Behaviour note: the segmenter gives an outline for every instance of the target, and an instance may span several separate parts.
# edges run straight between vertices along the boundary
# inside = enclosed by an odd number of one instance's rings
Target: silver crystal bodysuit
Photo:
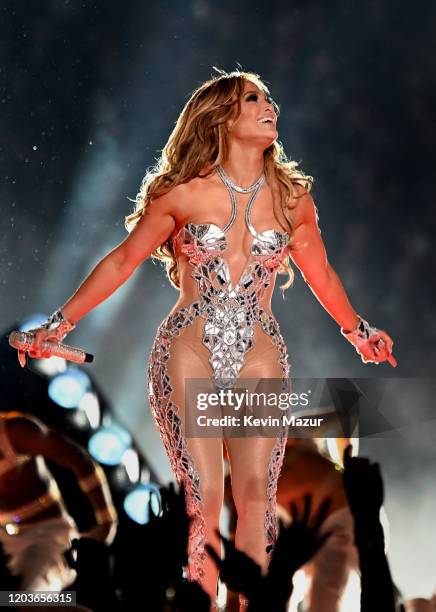
[[[287,256],[289,237],[287,233],[273,229],[258,233],[251,222],[251,210],[256,196],[264,184],[264,176],[258,181],[245,209],[244,230],[248,230],[251,241],[247,263],[237,281],[233,278],[232,255],[241,249],[244,238],[234,226],[237,218],[237,203],[233,188],[228,182],[228,178],[218,167],[217,172],[228,190],[232,207],[230,218],[224,227],[211,223],[187,223],[172,236],[173,247],[178,263],[181,287],[185,296],[185,304],[178,303],[160,325],[151,352],[148,369],[150,407],[177,481],[185,485],[188,512],[191,517],[189,578],[201,580],[203,573],[205,539],[200,477],[188,448],[183,429],[184,401],[184,381],[188,378],[209,378],[219,387],[228,387],[238,378],[282,378],[285,388],[289,373],[287,350],[277,322],[270,310],[270,302],[278,266]],[[277,439],[270,456],[268,469],[267,504],[265,515],[265,535],[267,545],[274,545],[276,538],[276,497],[277,481],[283,459],[286,435],[284,430]],[[227,238],[232,227],[238,234],[233,234],[232,249]]]

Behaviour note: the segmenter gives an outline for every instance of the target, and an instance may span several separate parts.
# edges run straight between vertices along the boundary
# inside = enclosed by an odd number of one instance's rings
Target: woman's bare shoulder
[[[183,219],[186,215],[188,209],[193,208],[198,204],[204,201],[204,196],[211,193],[217,185],[216,178],[214,175],[206,177],[197,176],[184,183],[181,183],[173,187],[165,194],[155,201],[165,206],[176,220]]]
[[[293,183],[293,195],[289,200],[287,210],[287,215],[290,219],[293,227],[295,229],[300,225],[308,222],[315,215],[317,218],[317,210],[310,191],[298,183]]]
[[[172,187],[163,194],[158,197],[152,199],[148,206],[150,210],[159,208],[160,213],[168,214],[176,218],[179,216],[180,212],[184,207],[189,195],[191,188],[186,184],[179,184]]]
[[[202,172],[200,175],[196,176],[184,183],[177,186],[177,189],[180,188],[180,193],[186,197],[190,197],[197,194],[202,193],[205,191],[210,190],[217,186],[221,184],[220,180],[215,173],[204,176]]]

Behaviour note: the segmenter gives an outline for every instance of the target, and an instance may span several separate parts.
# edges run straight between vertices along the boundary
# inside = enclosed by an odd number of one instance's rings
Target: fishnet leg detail
[[[169,459],[170,464],[179,485],[183,482],[186,493],[186,508],[191,521],[189,535],[189,557],[188,580],[201,582],[204,577],[203,565],[206,558],[205,548],[205,521],[203,511],[203,503],[200,491],[200,476],[196,469],[192,456],[188,450],[182,424],[177,406],[170,398],[173,390],[167,368],[172,340],[200,314],[199,304],[195,302],[186,308],[182,308],[165,319],[159,326],[150,356],[148,368],[149,398],[151,411]]]
[[[267,500],[267,505],[265,515],[265,524],[264,522],[266,540],[269,553],[270,555],[277,539],[276,497],[278,480],[283,462],[287,436],[284,432],[277,440],[272,452],[268,469]]]
[[[288,428],[284,425],[272,451],[268,471],[267,496],[267,502],[264,526],[268,552],[270,556],[277,539],[277,508],[276,499],[278,479],[282,468],[287,439]],[[286,345],[280,331],[279,325],[275,318],[263,311],[260,319],[263,330],[268,333],[277,347],[279,354],[279,360],[282,370],[282,387],[283,391],[288,390],[288,380],[290,369]]]

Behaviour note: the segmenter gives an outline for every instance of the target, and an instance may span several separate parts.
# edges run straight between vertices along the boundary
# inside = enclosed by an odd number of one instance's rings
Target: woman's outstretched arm
[[[126,239],[99,261],[75,292],[60,309],[62,322],[48,325],[43,325],[38,328],[28,331],[34,333],[34,344],[28,356],[37,358],[50,357],[43,350],[41,345],[45,341],[60,341],[75,326],[76,322],[116,291],[132,274],[139,264],[149,257],[154,250],[169,238],[175,227],[176,223],[173,213],[173,205],[176,200],[174,192],[178,187],[161,196],[147,206],[143,215]],[[18,350],[18,359],[23,368],[26,364],[25,352]]]
[[[289,254],[292,260],[300,270],[305,281],[325,309],[346,333],[356,329],[361,320],[351,304],[339,277],[329,262],[318,224],[317,210],[311,195],[306,192],[297,201],[296,207],[292,211],[292,221],[294,230],[289,249]],[[387,359],[392,349],[392,340],[387,333],[381,330],[376,330],[378,339],[374,338],[378,343],[375,348],[372,343],[367,343],[364,348],[360,347],[363,358],[369,361],[381,362]],[[384,342],[379,342],[380,338]]]

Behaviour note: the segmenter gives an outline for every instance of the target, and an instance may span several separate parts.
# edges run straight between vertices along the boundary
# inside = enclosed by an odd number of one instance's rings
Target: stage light
[[[151,505],[152,512],[156,515],[159,515],[161,511],[161,498],[159,488],[156,484],[149,482],[151,483],[139,484],[126,495],[123,505],[126,515],[138,524],[145,524],[150,520],[149,511],[149,505]]]
[[[346,612],[350,610],[360,610],[361,588],[360,577],[356,570],[352,569],[349,574],[347,582],[343,593],[341,599],[339,610],[341,612]]]
[[[62,373],[66,372],[68,365],[65,359],[57,356],[53,356],[49,358],[37,359],[33,359],[31,369],[50,378]]]
[[[139,481],[140,475],[140,463],[138,453],[133,449],[127,449],[123,455],[122,462],[125,468],[127,474],[132,484]]]
[[[80,400],[78,407],[85,412],[90,425],[92,429],[94,429],[99,426],[101,417],[100,404],[97,395],[94,391],[86,391]]]
[[[227,601],[227,588],[225,584],[225,583],[220,580],[218,582],[218,586],[217,603],[220,609],[224,609],[225,606]]]
[[[35,313],[25,318],[19,328],[19,331],[26,332],[30,330],[38,327],[47,321],[47,316],[43,314],[39,313]]]
[[[15,535],[19,533],[20,529],[19,526],[13,523],[7,523],[4,528],[7,534],[11,535]]]
[[[125,452],[131,446],[132,438],[128,431],[113,422],[112,424],[101,427],[90,437],[88,444],[88,449],[91,455],[99,462],[106,465],[116,465],[120,463]]]
[[[53,401],[62,407],[69,409],[78,407],[81,399],[91,386],[91,382],[89,376],[83,371],[73,367],[69,367],[65,372],[54,377],[50,382],[48,388],[48,395]]]
[[[292,580],[293,586],[293,590],[291,602],[296,607],[290,607],[293,611],[297,609],[299,603],[303,602],[305,596],[308,591],[310,585],[310,581],[304,570],[300,568],[293,576]]]
[[[90,427],[89,421],[85,412],[81,410],[71,410],[69,415],[68,424],[73,425],[75,429],[83,430],[88,431]]]

